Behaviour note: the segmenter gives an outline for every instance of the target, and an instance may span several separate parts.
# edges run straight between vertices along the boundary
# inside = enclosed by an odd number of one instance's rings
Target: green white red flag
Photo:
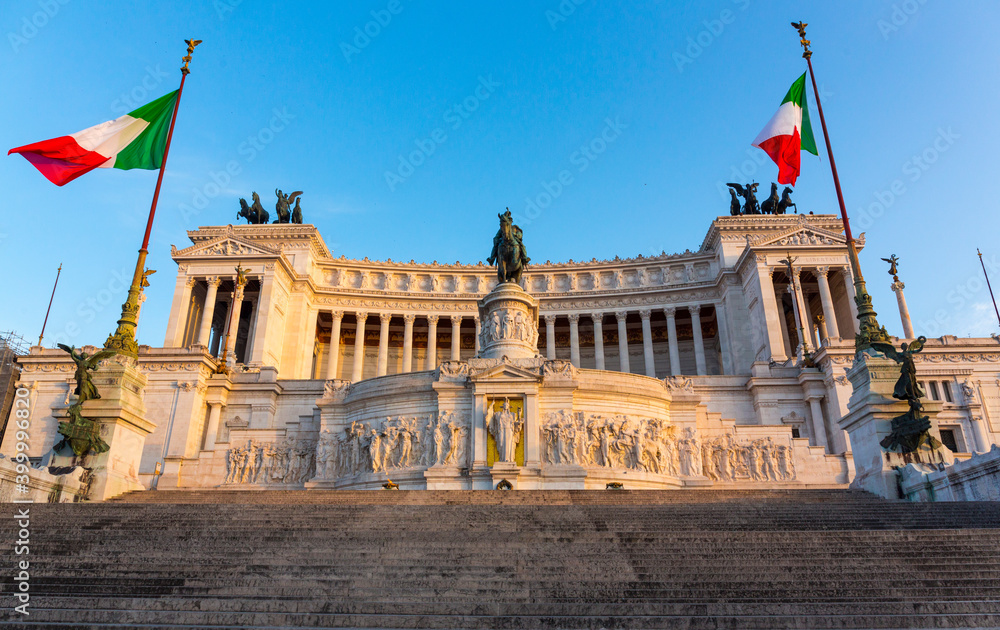
[[[800,172],[800,152],[807,151],[818,156],[817,149],[809,118],[806,95],[806,74],[804,73],[792,85],[785,96],[777,112],[753,142],[752,146],[757,147],[765,151],[779,167],[778,183],[785,185],[794,185]]]
[[[54,184],[61,186],[97,168],[140,169],[153,170],[161,168],[170,121],[174,112],[178,91],[174,91],[114,120],[108,121],[73,134],[59,137],[12,149],[7,154],[19,153],[24,157]]]

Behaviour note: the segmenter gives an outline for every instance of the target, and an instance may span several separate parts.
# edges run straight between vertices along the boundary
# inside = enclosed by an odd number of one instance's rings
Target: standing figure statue
[[[888,271],[888,273],[893,276],[894,282],[899,282],[898,275],[898,268],[899,258],[894,254],[887,258],[880,259],[890,264],[890,268]]]
[[[494,438],[497,451],[497,461],[514,463],[516,459],[516,451],[523,425],[523,419],[520,413],[516,413],[510,409],[509,399],[505,398],[501,410],[493,413],[487,420],[487,429]]]
[[[276,193],[277,197],[276,210],[278,217],[273,223],[289,223],[291,219],[290,205],[298,196],[302,194],[302,191],[296,191],[286,196],[281,189],[276,189]]]
[[[755,194],[759,184],[755,183],[747,184],[745,187],[739,184],[733,183],[726,183],[730,188],[735,189],[736,193],[745,199],[742,210],[742,214],[747,215],[751,215],[762,214]]]
[[[523,243],[523,233],[520,227],[513,224],[512,216],[508,207],[505,213],[498,215],[500,222],[500,227],[493,240],[493,248],[487,261],[489,265],[497,264],[497,276],[500,283],[509,282],[520,283],[523,270],[530,261]]]
[[[74,392],[78,397],[78,404],[89,400],[101,398],[93,381],[91,372],[95,370],[100,362],[116,354],[115,350],[103,350],[92,355],[85,352],[77,352],[75,347],[68,346],[60,343],[58,347],[70,354],[76,366],[75,377],[77,385]]]

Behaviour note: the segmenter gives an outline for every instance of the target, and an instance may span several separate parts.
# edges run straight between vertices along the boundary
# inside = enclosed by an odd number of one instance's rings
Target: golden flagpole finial
[[[192,58],[192,55],[196,46],[202,43],[203,40],[188,39],[183,41],[188,45],[187,51],[187,55],[181,59],[184,63],[181,69],[182,73],[187,74],[190,72],[188,65]]]
[[[804,50],[803,57],[807,59],[811,57],[812,52],[810,48],[811,41],[806,38],[805,28],[809,25],[804,22],[792,22],[790,25],[798,31],[800,38],[800,43]]]

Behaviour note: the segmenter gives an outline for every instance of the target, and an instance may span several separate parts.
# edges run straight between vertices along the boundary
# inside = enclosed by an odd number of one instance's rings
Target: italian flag
[[[63,136],[12,149],[7,154],[20,153],[48,179],[60,187],[96,168],[140,169],[153,170],[161,167],[170,122],[175,108],[178,92],[174,91],[125,115],[67,136]]]
[[[753,142],[752,146],[763,149],[779,167],[778,183],[794,186],[800,171],[800,151],[807,151],[818,156],[818,153],[809,119],[806,95],[806,72],[791,85],[777,112]]]

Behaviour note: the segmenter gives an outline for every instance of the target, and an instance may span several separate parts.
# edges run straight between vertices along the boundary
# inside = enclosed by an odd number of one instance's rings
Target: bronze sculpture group
[[[303,220],[302,211],[300,205],[300,198],[304,191],[297,191],[285,195],[282,190],[276,189],[277,200],[275,209],[278,217],[271,223],[276,224],[285,224],[289,223],[302,224]],[[240,198],[240,209],[237,214],[237,218],[245,219],[249,225],[260,225],[267,224],[270,216],[261,204],[259,195],[254,191],[252,194],[253,204],[248,204],[244,198]]]
[[[510,210],[507,208],[505,213],[498,215],[500,222],[500,227],[493,240],[493,247],[487,263],[491,265],[496,264],[498,281],[502,283],[509,282],[520,283],[523,270],[530,261],[523,243],[523,232],[520,227],[514,224]]]
[[[792,189],[786,186],[779,197],[777,183],[771,183],[771,192],[769,196],[763,203],[759,203],[756,197],[756,193],[759,183],[754,182],[744,186],[736,183],[730,183],[726,185],[730,188],[731,200],[730,212],[731,216],[769,214],[782,215],[787,213],[788,208],[793,207],[797,214],[797,206],[791,201],[790,196]],[[740,204],[739,197],[744,198],[744,203]]]
[[[100,362],[116,354],[116,350],[103,350],[92,355],[85,352],[79,352],[73,347],[58,343],[58,347],[70,354],[76,366],[75,377],[77,385],[73,393],[77,395],[77,402],[66,410],[72,420],[59,423],[58,432],[63,436],[63,440],[53,448],[57,451],[64,445],[68,444],[77,457],[81,457],[91,452],[98,454],[108,451],[110,447],[100,436],[97,422],[81,417],[83,402],[101,398],[92,377],[91,372],[96,370]]]
[[[919,399],[926,395],[917,378],[914,355],[923,349],[927,337],[921,336],[911,343],[902,342],[899,351],[890,344],[879,342],[873,342],[872,347],[900,364],[900,376],[894,387],[893,397],[907,402],[909,407],[907,412],[892,419],[891,426],[891,433],[881,441],[881,446],[890,451],[909,453],[916,451],[922,444],[929,444],[933,449],[940,444],[930,436],[931,423],[928,416],[921,415],[923,407]]]

